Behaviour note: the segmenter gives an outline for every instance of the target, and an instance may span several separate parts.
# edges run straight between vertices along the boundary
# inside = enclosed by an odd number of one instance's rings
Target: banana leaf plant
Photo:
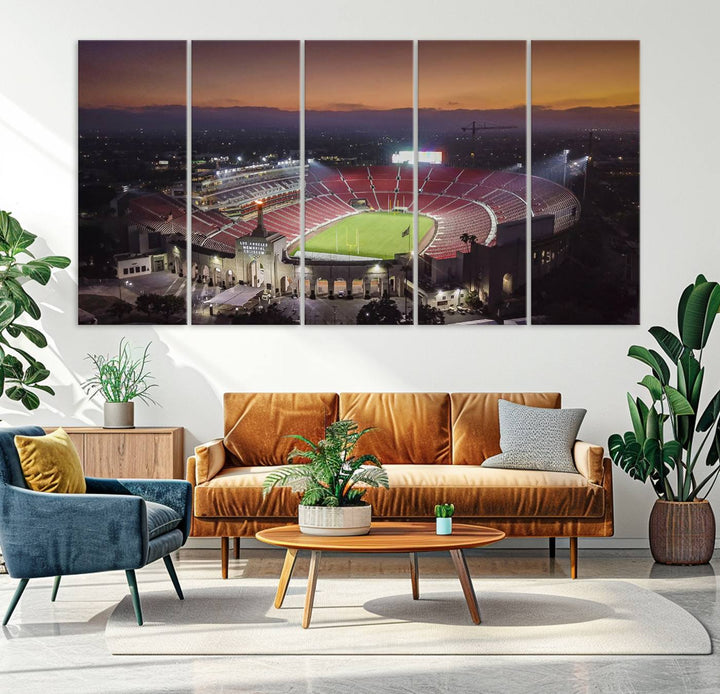
[[[692,501],[708,494],[720,472],[720,389],[701,409],[701,397],[705,374],[703,355],[716,317],[720,309],[720,285],[701,276],[684,290],[678,305],[678,336],[658,325],[649,330],[663,353],[640,346],[631,346],[627,355],[650,367],[650,372],[638,383],[648,391],[647,399],[626,394],[633,429],[623,435],[615,434],[609,437],[608,445],[612,461],[634,478],[643,482],[650,481],[659,498],[668,501]]]
[[[49,378],[50,372],[41,361],[25,349],[28,343],[39,349],[47,347],[47,340],[41,330],[25,322],[26,316],[35,321],[41,317],[41,309],[26,289],[32,281],[44,285],[49,282],[53,268],[66,268],[70,263],[70,259],[63,256],[50,256],[36,258],[29,248],[37,237],[23,228],[17,220],[5,211],[0,211],[0,394],[20,403],[28,410],[36,409],[40,403],[38,392],[54,395],[54,389],[44,382]]]
[[[389,488],[388,476],[377,457],[371,454],[354,456],[353,451],[360,438],[373,428],[360,430],[358,424],[351,420],[341,420],[328,425],[325,430],[325,438],[315,443],[302,436],[292,435],[288,438],[296,438],[309,446],[309,450],[293,449],[288,456],[288,460],[303,458],[307,460],[305,464],[289,465],[267,476],[263,490],[263,498],[276,486],[287,486],[302,494],[301,505],[312,506],[350,506],[363,504],[362,498],[368,487],[380,487]]]

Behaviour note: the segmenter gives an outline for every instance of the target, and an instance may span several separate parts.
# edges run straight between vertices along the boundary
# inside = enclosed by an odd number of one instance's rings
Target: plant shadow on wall
[[[665,357],[655,350],[636,345],[631,347],[627,355],[649,366],[652,371],[639,382],[649,392],[650,404],[628,393],[627,398],[633,430],[610,436],[608,444],[613,461],[633,478],[651,482],[658,497],[650,519],[650,545],[656,561],[671,564],[696,564],[708,562],[712,556],[715,538],[715,520],[710,505],[700,494],[708,495],[720,473],[720,390],[714,394],[703,410],[700,405],[705,372],[702,360],[715,319],[720,309],[720,285],[699,275],[695,282],[687,287],[680,298],[678,309],[678,336],[660,326],[651,327],[649,331],[676,370],[675,385],[671,385],[671,372]]]

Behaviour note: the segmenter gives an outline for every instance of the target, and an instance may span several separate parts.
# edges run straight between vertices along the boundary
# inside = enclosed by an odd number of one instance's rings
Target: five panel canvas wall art
[[[629,41],[477,41],[82,41],[79,45],[79,320],[83,323],[146,323],[334,325],[432,325],[615,324],[639,322],[639,42]]]

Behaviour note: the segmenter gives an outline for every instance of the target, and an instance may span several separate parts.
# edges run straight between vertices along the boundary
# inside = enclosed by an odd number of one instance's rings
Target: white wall
[[[560,390],[567,406],[585,406],[589,411],[581,433],[584,439],[605,444],[609,433],[628,428],[624,392],[645,373],[641,365],[624,357],[630,344],[650,340],[645,329],[654,324],[673,326],[676,301],[683,287],[700,271],[720,279],[720,234],[716,227],[720,136],[717,132],[720,48],[715,34],[720,12],[711,0],[684,4],[657,0],[585,2],[559,0],[451,1],[418,0],[391,3],[384,0],[239,2],[228,0],[157,2],[126,0],[121,3],[70,0],[17,3],[1,0],[3,35],[0,45],[0,209],[11,210],[27,228],[43,238],[50,252],[76,257],[76,40],[85,39],[405,38],[410,39],[641,39],[642,60],[642,327],[394,328],[306,327],[76,327],[76,269],[63,273],[43,293],[43,326],[52,339],[48,361],[59,393],[32,416],[20,411],[1,413],[6,423],[73,424],[101,422],[100,404],[88,402],[78,383],[88,375],[87,351],[110,351],[124,333],[137,343],[152,339],[161,410],[138,409],[138,424],[184,425],[188,451],[195,443],[221,433],[221,394],[228,390]],[[646,545],[647,519],[654,497],[652,491],[616,471],[616,546]],[[706,352],[708,392],[720,386],[720,333]],[[433,367],[426,358],[441,353],[445,367]],[[711,494],[720,513],[720,487]]]

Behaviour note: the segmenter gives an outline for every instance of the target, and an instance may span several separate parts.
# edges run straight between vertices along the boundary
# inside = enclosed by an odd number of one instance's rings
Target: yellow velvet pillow
[[[42,436],[14,436],[14,442],[19,454],[22,471],[29,488],[34,491],[64,493],[86,493],[86,485],[81,462],[77,450],[67,434],[61,427],[52,433]]]

